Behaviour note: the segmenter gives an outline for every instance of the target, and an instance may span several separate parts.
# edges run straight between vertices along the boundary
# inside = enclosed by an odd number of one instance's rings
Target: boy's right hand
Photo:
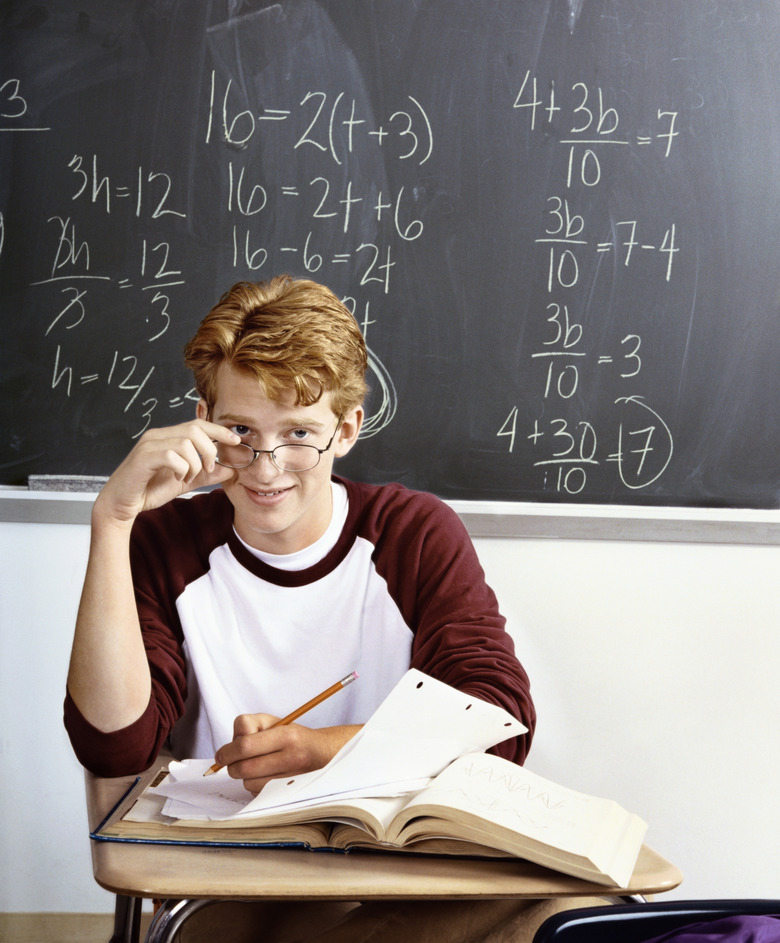
[[[109,479],[95,502],[93,517],[119,525],[131,524],[141,511],[161,506],[176,497],[201,487],[217,484],[230,479],[236,471],[216,464],[217,447],[214,442],[235,443],[240,441],[240,437],[225,427],[202,419],[194,419],[179,425],[149,430],[143,434],[132,450]]]

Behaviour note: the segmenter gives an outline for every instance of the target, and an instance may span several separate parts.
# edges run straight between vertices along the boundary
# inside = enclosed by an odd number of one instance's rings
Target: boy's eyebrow
[[[310,417],[304,417],[292,416],[284,419],[279,423],[280,426],[295,427],[299,426],[308,427],[315,427],[319,429],[325,429],[329,424]],[[217,422],[223,423],[228,421],[235,424],[245,425],[254,428],[256,424],[252,418],[232,413],[226,413],[214,417]]]

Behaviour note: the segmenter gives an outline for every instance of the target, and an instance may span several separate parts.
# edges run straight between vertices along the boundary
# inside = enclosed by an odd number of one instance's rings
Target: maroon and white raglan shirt
[[[166,740],[177,756],[208,757],[232,738],[232,723],[237,714],[262,712],[283,716],[354,670],[360,678],[307,714],[306,726],[319,727],[365,722],[410,666],[462,690],[505,708],[529,728],[530,734],[498,745],[494,751],[519,763],[526,757],[535,720],[528,682],[471,542],[458,516],[437,497],[398,485],[374,486],[333,478],[334,514],[328,531],[316,544],[288,557],[263,554],[243,543],[233,528],[233,508],[222,489],[171,502],[139,516],[133,528],[131,558],[137,606],[152,677],[152,695],[146,711],[131,727],[103,734],[85,720],[67,694],[64,719],[77,756],[87,769],[110,776],[137,772],[151,765]]]

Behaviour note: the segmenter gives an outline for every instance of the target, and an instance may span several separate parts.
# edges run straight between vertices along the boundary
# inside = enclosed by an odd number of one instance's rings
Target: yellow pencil
[[[290,724],[334,694],[350,683],[358,678],[358,673],[354,671],[316,696],[288,715],[271,725],[271,728]],[[207,776],[217,772],[224,767],[220,764],[215,762],[203,775]]]

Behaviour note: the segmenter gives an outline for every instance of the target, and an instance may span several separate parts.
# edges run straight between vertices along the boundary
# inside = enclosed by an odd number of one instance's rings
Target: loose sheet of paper
[[[209,819],[222,820],[238,817],[250,801],[250,794],[245,790],[241,781],[231,779],[225,769],[204,779],[204,772],[211,766],[211,761],[190,759],[169,764],[170,775],[161,785],[146,791],[145,796],[168,798],[161,810],[164,815],[184,821]],[[346,800],[408,795],[423,789],[430,781],[430,777],[370,787],[361,787],[325,797],[286,803],[282,806],[258,810],[242,817],[256,819],[275,814],[281,809],[290,810],[300,807],[316,809],[317,805],[331,804],[336,798],[340,801]],[[139,811],[139,821],[145,820],[143,813]]]
[[[271,780],[257,797],[247,801],[248,793],[223,770],[212,776],[202,777],[210,761],[189,761],[171,764],[171,776],[153,792],[177,801],[166,803],[165,814],[181,818],[226,818],[260,816],[264,811],[292,805],[315,804],[318,800],[396,795],[418,790],[456,758],[466,753],[483,752],[499,742],[526,732],[526,728],[505,710],[459,691],[420,672],[410,668],[365,725],[324,768],[284,780]]]

